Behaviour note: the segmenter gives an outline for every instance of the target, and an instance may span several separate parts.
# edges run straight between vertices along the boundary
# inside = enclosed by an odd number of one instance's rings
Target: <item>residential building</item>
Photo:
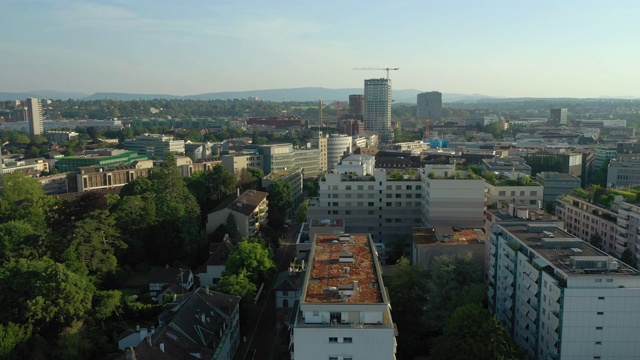
[[[149,157],[159,159],[165,159],[170,153],[184,155],[185,153],[185,140],[176,140],[171,136],[159,134],[143,134],[132,139],[124,140],[124,149],[128,150],[135,151],[141,154],[147,154]]]
[[[43,135],[51,142],[61,143],[64,142],[69,141],[74,138],[78,136],[79,134],[73,131],[48,131]]]
[[[169,267],[168,265],[164,267],[152,267],[149,276],[149,289],[151,297],[162,303],[163,300],[161,296],[167,289],[172,290],[172,294],[184,294],[192,289],[194,281],[194,276],[190,269],[177,267]]]
[[[217,281],[221,278],[223,273],[226,269],[226,262],[229,255],[235,247],[235,242],[229,238],[228,234],[226,234],[221,243],[211,243],[209,250],[210,255],[206,262],[199,268],[195,274],[198,277],[200,286],[206,287],[216,285]]]
[[[543,202],[543,207],[550,203],[554,204],[559,195],[563,195],[570,194],[572,190],[581,186],[581,179],[568,173],[548,172],[542,172],[537,174],[536,181],[542,185],[544,189]]]
[[[488,236],[487,249],[489,254],[488,303],[490,311],[496,315],[513,339],[524,349],[527,359],[615,359],[634,358],[637,353],[637,341],[633,335],[640,330],[640,322],[634,321],[640,314],[640,309],[635,301],[640,295],[640,279],[636,270],[551,224],[524,221],[495,225]]]
[[[247,190],[242,194],[231,195],[208,214],[207,219],[206,230],[207,234],[213,233],[219,226],[226,223],[230,213],[234,216],[238,227],[238,231],[241,237],[250,237],[260,230],[258,229],[267,223],[267,216],[268,204],[267,197],[268,193],[254,190]]]
[[[302,289],[302,283],[304,279],[304,265],[301,266],[296,264],[297,267],[291,267],[286,271],[279,272],[273,286],[275,301],[276,318],[278,323],[283,323],[286,327],[291,327],[294,323]]]
[[[389,242],[395,239],[396,234],[409,234],[413,226],[418,226],[422,223],[421,212],[423,190],[419,172],[415,170],[406,171],[404,175],[397,170],[393,172],[382,169],[374,169],[372,174],[364,172],[371,168],[367,165],[362,165],[358,171],[349,159],[343,164],[338,164],[332,172],[326,174],[320,181],[319,197],[310,199],[307,211],[308,219],[344,219],[345,230],[354,233],[369,233],[378,242]]]
[[[39,100],[35,98],[28,98],[25,102],[25,106],[27,110],[27,117],[29,124],[29,135],[32,137],[36,135],[40,135],[43,133],[44,129],[42,110]]]
[[[49,163],[46,159],[40,158],[33,158],[31,159],[24,159],[12,161],[7,161],[3,163],[2,173],[5,174],[17,172],[32,173],[30,174],[38,175],[44,171],[49,172]]]
[[[427,227],[452,226],[467,228],[482,228],[484,215],[484,196],[485,180],[465,171],[457,170],[456,164],[444,164],[440,165],[432,164],[425,166],[422,170],[423,174],[422,181],[423,185],[422,206],[422,225]]]
[[[507,207],[507,203],[526,207],[534,209],[541,208],[543,203],[544,188],[540,183],[531,180],[523,174],[517,173],[503,173],[495,178],[495,182],[485,181],[485,204],[490,207],[494,206],[499,207]]]
[[[568,110],[565,108],[555,108],[550,110],[550,117],[549,122],[555,124],[562,125],[566,125],[567,123],[567,116]]]
[[[204,142],[205,143],[192,143],[191,141],[187,141],[184,146],[185,146],[185,155],[192,159],[195,163],[211,157],[211,146],[212,144]]]
[[[354,359],[385,360],[396,359],[396,332],[390,310],[391,306],[388,294],[383,282],[381,266],[375,255],[375,247],[372,239],[368,234],[317,235],[313,240],[308,269],[304,279],[299,307],[292,329],[292,340],[291,359],[317,360],[338,359]]]
[[[392,89],[390,79],[367,79],[364,85],[365,107],[364,120],[365,130],[378,132],[383,142],[389,143],[393,141],[393,130],[391,126]]]
[[[302,224],[301,228],[296,241],[296,258],[301,259],[309,259],[309,255],[311,248],[311,239],[314,239],[317,234],[339,234],[345,232],[345,224],[343,219],[310,219],[309,221]]]
[[[601,243],[601,249],[620,258],[625,250],[629,249],[638,264],[640,261],[640,209],[638,205],[623,201],[622,196],[616,196],[614,202],[608,206],[598,204],[570,195],[558,197],[556,211],[557,217],[565,222],[567,231],[588,241],[599,239]]]
[[[416,117],[419,119],[427,119],[431,120],[438,121],[442,120],[442,93],[437,91],[428,92],[417,94],[417,108]]]
[[[153,360],[161,359],[166,360],[203,359],[231,360],[235,357],[240,341],[239,303],[241,297],[211,291],[206,288],[198,288],[193,292],[186,294],[167,306],[165,311],[159,316],[159,327],[134,349],[126,347],[125,354],[120,359]]]
[[[342,134],[331,134],[327,140],[327,166],[329,171],[334,168],[336,164],[340,162],[343,157],[352,153],[352,137]]]
[[[144,154],[139,154],[134,151],[132,151],[109,149],[87,152],[83,155],[73,156],[67,156],[56,160],[56,169],[61,172],[69,172],[76,171],[79,167],[96,166],[108,166],[124,164],[131,164],[137,161],[146,160],[150,157]]]
[[[311,144],[313,148],[320,150],[320,155],[319,160],[320,162],[319,167],[320,173],[326,172],[328,169],[328,138],[324,136],[322,136],[322,132],[320,132],[311,139]]]

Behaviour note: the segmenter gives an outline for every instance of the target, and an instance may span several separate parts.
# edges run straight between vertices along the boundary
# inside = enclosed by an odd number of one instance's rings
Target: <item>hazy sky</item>
[[[361,88],[365,78],[384,77],[384,71],[354,71],[355,67],[400,67],[391,74],[394,89],[438,90],[443,92],[515,97],[525,96],[556,97],[640,96],[640,2],[619,0],[533,1],[508,0],[438,1],[316,1],[276,0],[250,1],[232,0],[187,1],[134,0],[128,1],[0,0],[0,91],[56,90],[86,92],[165,93],[183,95],[209,92],[299,87]]]

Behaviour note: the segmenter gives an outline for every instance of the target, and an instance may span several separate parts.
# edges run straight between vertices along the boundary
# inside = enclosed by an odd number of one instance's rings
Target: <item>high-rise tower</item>
[[[428,92],[417,94],[417,110],[416,117],[420,119],[426,119],[438,121],[443,117],[441,116],[442,110],[442,93],[435,91]]]
[[[43,132],[43,124],[42,109],[40,105],[39,100],[35,98],[28,98],[25,103],[25,105],[27,108],[27,117],[29,124],[29,133],[31,137],[37,135],[41,135]]]
[[[392,96],[391,79],[369,79],[365,81],[364,91],[365,99],[365,110],[364,119],[365,129],[378,132],[382,141],[390,143],[393,139],[393,130],[391,126],[391,110]]]

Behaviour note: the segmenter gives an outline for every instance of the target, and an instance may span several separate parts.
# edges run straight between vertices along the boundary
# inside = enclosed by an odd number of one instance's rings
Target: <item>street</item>
[[[278,272],[287,270],[295,252],[295,242],[300,226],[299,224],[293,224],[287,231],[284,241],[274,254],[274,260],[277,266],[278,270],[265,286],[257,304],[259,314],[256,323],[253,328],[247,329],[241,329],[242,335],[246,337],[246,342],[241,341],[235,357],[236,360],[282,360],[280,359],[272,359],[271,356],[277,340],[275,308],[275,298],[272,289]]]

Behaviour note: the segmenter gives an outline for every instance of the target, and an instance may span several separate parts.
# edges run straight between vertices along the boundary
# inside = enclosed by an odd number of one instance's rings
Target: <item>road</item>
[[[266,283],[257,305],[259,313],[257,322],[252,329],[241,329],[242,335],[246,337],[246,342],[241,341],[240,345],[236,354],[235,360],[270,360],[276,338],[276,332],[275,297],[272,290],[277,274],[273,274],[275,275]],[[291,261],[295,253],[295,241],[300,228],[300,224],[293,224],[287,232],[283,244],[275,251],[274,258],[278,268],[278,272],[288,270]]]

